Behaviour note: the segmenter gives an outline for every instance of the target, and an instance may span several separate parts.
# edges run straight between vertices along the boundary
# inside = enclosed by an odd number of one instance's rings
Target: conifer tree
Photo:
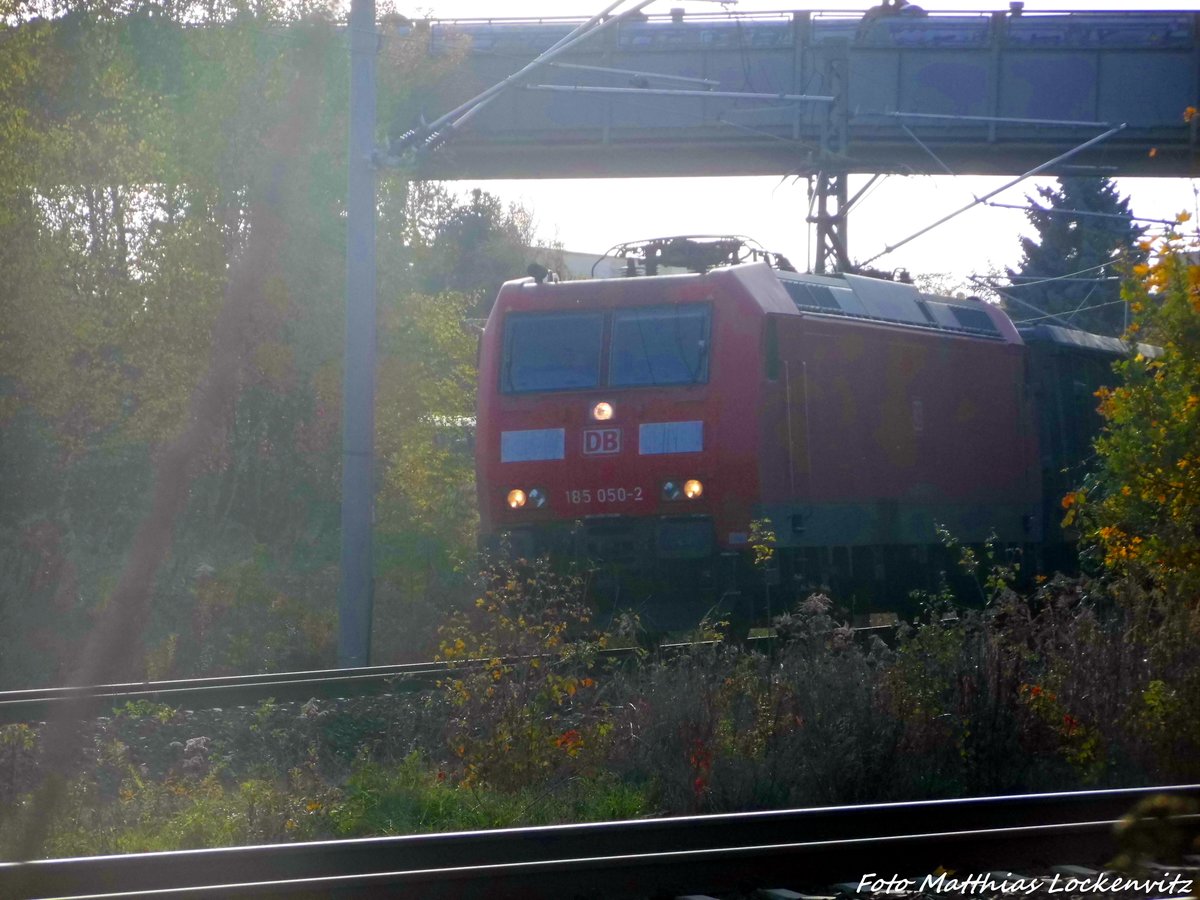
[[[1136,247],[1144,230],[1133,224],[1128,198],[1121,198],[1112,180],[1093,176],[1059,177],[1057,187],[1040,187],[1037,192],[1044,204],[1027,197],[1035,208],[1026,214],[1036,230],[1036,236],[1021,238],[1022,254],[1019,270],[1007,270],[1012,283],[1011,296],[1029,306],[1016,303],[1012,313],[1017,320],[1035,319],[1053,324],[1066,323],[1088,331],[1116,336],[1124,333],[1127,308],[1120,298],[1120,274],[1130,266],[1142,262],[1145,254]],[[1044,319],[1031,306],[1057,318]]]

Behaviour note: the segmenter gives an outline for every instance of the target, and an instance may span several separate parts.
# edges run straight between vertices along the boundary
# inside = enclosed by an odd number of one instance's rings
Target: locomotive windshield
[[[618,310],[611,313],[542,313],[509,315],[505,325],[501,388],[506,393],[593,389],[601,386],[620,387],[665,386],[703,383],[707,381],[710,310],[706,305],[687,305]],[[606,316],[612,316],[606,368],[602,363]]]
[[[707,352],[709,333],[709,309],[702,306],[662,307],[614,312],[609,378],[611,386],[652,386],[702,383],[707,380]]]
[[[502,389],[507,393],[595,388],[599,385],[603,326],[602,314],[515,314],[506,321]]]

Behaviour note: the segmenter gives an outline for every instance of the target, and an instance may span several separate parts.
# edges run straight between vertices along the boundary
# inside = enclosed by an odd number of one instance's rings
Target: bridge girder
[[[817,227],[817,271],[845,269],[847,263],[847,177],[854,173],[1017,175],[1038,167],[1120,122],[1128,126],[1117,135],[1043,173],[1050,175],[1089,173],[1116,176],[1185,177],[1200,175],[1199,116],[1185,123],[1185,108],[1200,104],[1200,14],[1155,12],[1081,13],[1035,16],[1014,11],[960,16],[825,17],[805,12],[773,17],[699,16],[622,23],[583,49],[566,54],[571,64],[536,75],[545,91],[510,90],[444,147],[408,161],[415,176],[429,179],[570,178],[767,175],[808,177],[814,194],[808,221]],[[455,45],[468,48],[459,72],[427,101],[429,110],[448,108],[509,74],[564,33],[572,23],[510,22],[427,23],[422,38],[430,50]],[[612,88],[620,72],[705,82],[714,97],[666,98],[663,91]],[[819,102],[783,102],[782,95],[814,95]],[[763,91],[780,94],[779,103],[763,103]],[[649,88],[645,76],[631,80],[636,88]],[[738,92],[755,93],[754,103],[738,99]]]

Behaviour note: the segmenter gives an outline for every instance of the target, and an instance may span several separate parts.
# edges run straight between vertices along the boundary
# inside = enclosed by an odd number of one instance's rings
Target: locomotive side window
[[[707,306],[689,305],[618,311],[613,316],[609,384],[616,387],[675,385],[705,383],[708,377],[708,349],[710,329],[710,311]]]
[[[602,314],[530,314],[512,315],[506,320],[501,388],[507,393],[595,388],[599,385],[603,322]]]

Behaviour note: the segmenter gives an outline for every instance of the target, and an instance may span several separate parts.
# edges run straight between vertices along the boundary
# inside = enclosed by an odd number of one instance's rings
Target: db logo
[[[583,453],[587,455],[612,454],[620,453],[621,447],[621,429],[588,429],[583,432]]]

